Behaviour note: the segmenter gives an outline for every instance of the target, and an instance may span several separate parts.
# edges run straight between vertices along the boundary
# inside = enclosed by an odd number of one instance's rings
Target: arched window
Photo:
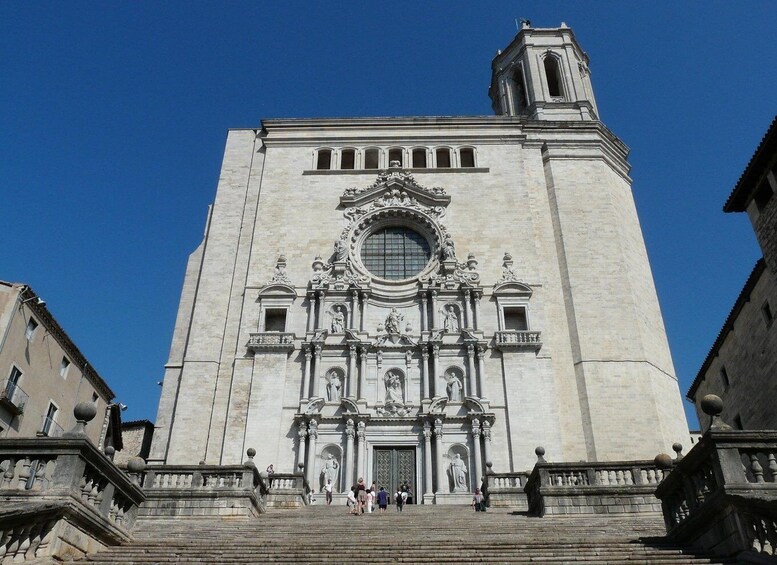
[[[548,88],[549,94],[552,97],[563,97],[561,78],[561,75],[557,59],[549,54],[544,59],[544,66]]]
[[[513,91],[512,89],[513,98],[514,114],[520,114],[527,108],[527,101],[525,85],[523,78],[522,68],[518,67],[515,71],[512,77],[513,81]]]
[[[451,161],[450,150],[447,148],[438,148],[436,151],[436,164],[437,168],[451,168]]]
[[[327,170],[331,169],[332,153],[331,149],[318,149],[316,168],[318,170]]]
[[[355,168],[355,149],[343,149],[341,153],[340,169],[349,170]]]
[[[427,162],[426,149],[422,148],[417,148],[412,150],[412,168],[427,168]]]
[[[403,160],[403,150],[400,148],[389,149],[389,167],[392,161],[398,161],[401,167],[405,166],[404,165]]]
[[[474,150],[471,148],[463,148],[459,150],[460,156],[460,166],[463,168],[475,168],[475,161]]]
[[[379,150],[376,148],[370,148],[365,151],[365,160],[364,169],[379,169]]]

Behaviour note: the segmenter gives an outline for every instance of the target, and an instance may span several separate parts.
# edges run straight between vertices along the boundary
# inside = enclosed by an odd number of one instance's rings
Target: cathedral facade
[[[626,146],[599,121],[586,57],[568,26],[550,29],[524,27],[492,63],[491,97],[495,116],[264,120],[260,128],[229,131],[219,184],[202,242],[189,261],[157,419],[149,464],[240,463],[247,448],[256,448],[259,468],[272,464],[279,473],[303,469],[315,491],[330,479],[336,492],[344,492],[359,476],[389,488],[407,482],[420,503],[456,502],[479,486],[488,461],[495,472],[528,470],[535,462],[534,447],[544,445],[549,461],[647,459],[689,438],[680,396],[630,185]]]

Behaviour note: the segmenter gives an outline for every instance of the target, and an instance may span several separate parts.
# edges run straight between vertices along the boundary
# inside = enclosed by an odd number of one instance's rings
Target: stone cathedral
[[[689,437],[658,301],[631,190],[626,147],[599,119],[588,62],[570,27],[550,29],[524,27],[492,63],[491,96],[494,116],[264,120],[260,128],[229,130],[219,183],[202,242],[190,257],[163,386],[150,464],[241,463],[247,448],[257,449],[256,465],[290,473],[301,468],[316,491],[329,479],[340,494],[360,477],[391,489],[406,482],[419,503],[469,502],[489,463],[496,472],[530,470],[539,444],[551,461],[648,459]]]

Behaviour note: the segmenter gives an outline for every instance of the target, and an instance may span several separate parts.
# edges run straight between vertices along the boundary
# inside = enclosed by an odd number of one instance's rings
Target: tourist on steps
[[[381,513],[385,513],[387,508],[389,497],[388,493],[385,491],[384,487],[380,487],[380,489],[377,495],[377,500],[379,508]]]
[[[348,497],[347,504],[350,514],[356,514],[356,510],[357,502],[356,494],[358,490],[357,485],[353,485],[349,491],[347,497]]]
[[[404,502],[402,494],[401,486],[398,486],[396,491],[395,498],[396,508],[397,512],[402,512],[403,508],[403,504]]]
[[[481,489],[476,489],[473,497],[472,504],[473,507],[476,512],[485,512],[486,510],[485,504],[485,500],[480,490]]]
[[[332,493],[333,491],[333,486],[330,479],[329,480],[328,478],[327,483],[324,487],[325,492],[326,502],[327,505],[331,505],[333,497]]]
[[[359,478],[358,482],[357,501],[357,515],[363,515],[367,502],[367,498],[366,487],[365,482],[363,478]]]

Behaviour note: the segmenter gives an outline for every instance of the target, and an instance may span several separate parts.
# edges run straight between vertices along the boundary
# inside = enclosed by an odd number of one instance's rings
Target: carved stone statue
[[[454,373],[450,372],[446,374],[447,387],[448,396],[450,401],[455,402],[461,402],[462,398],[462,390],[463,386],[460,379]]]
[[[395,402],[402,404],[404,404],[404,399],[402,387],[402,379],[398,373],[394,371],[390,371],[385,374],[384,380],[386,389],[386,401]]]
[[[453,458],[450,464],[450,469],[454,484],[454,492],[468,492],[467,469],[465,462],[461,459],[460,454],[456,453]]]
[[[446,234],[445,238],[442,244],[442,256],[443,260],[455,260],[455,248],[454,243],[450,234]]]
[[[337,485],[337,478],[339,471],[339,463],[331,453],[326,456],[321,472],[322,481],[325,486],[329,480],[333,485]]]
[[[336,402],[341,400],[341,394],[342,382],[338,373],[336,370],[331,370],[327,375],[328,385],[327,383],[328,400],[331,402]]]
[[[342,310],[342,306],[337,306],[332,314],[331,329],[332,333],[343,333],[345,324],[345,317]]]
[[[348,249],[345,240],[341,239],[337,239],[334,244],[335,254],[335,261],[346,261]]]
[[[391,312],[390,312],[385,321],[385,331],[390,334],[399,334],[402,332],[400,330],[402,321],[404,316],[398,312],[396,308],[392,308]]]
[[[445,332],[452,333],[458,332],[460,328],[458,315],[455,307],[453,304],[449,304],[441,310],[441,312],[444,318],[443,324]]]

